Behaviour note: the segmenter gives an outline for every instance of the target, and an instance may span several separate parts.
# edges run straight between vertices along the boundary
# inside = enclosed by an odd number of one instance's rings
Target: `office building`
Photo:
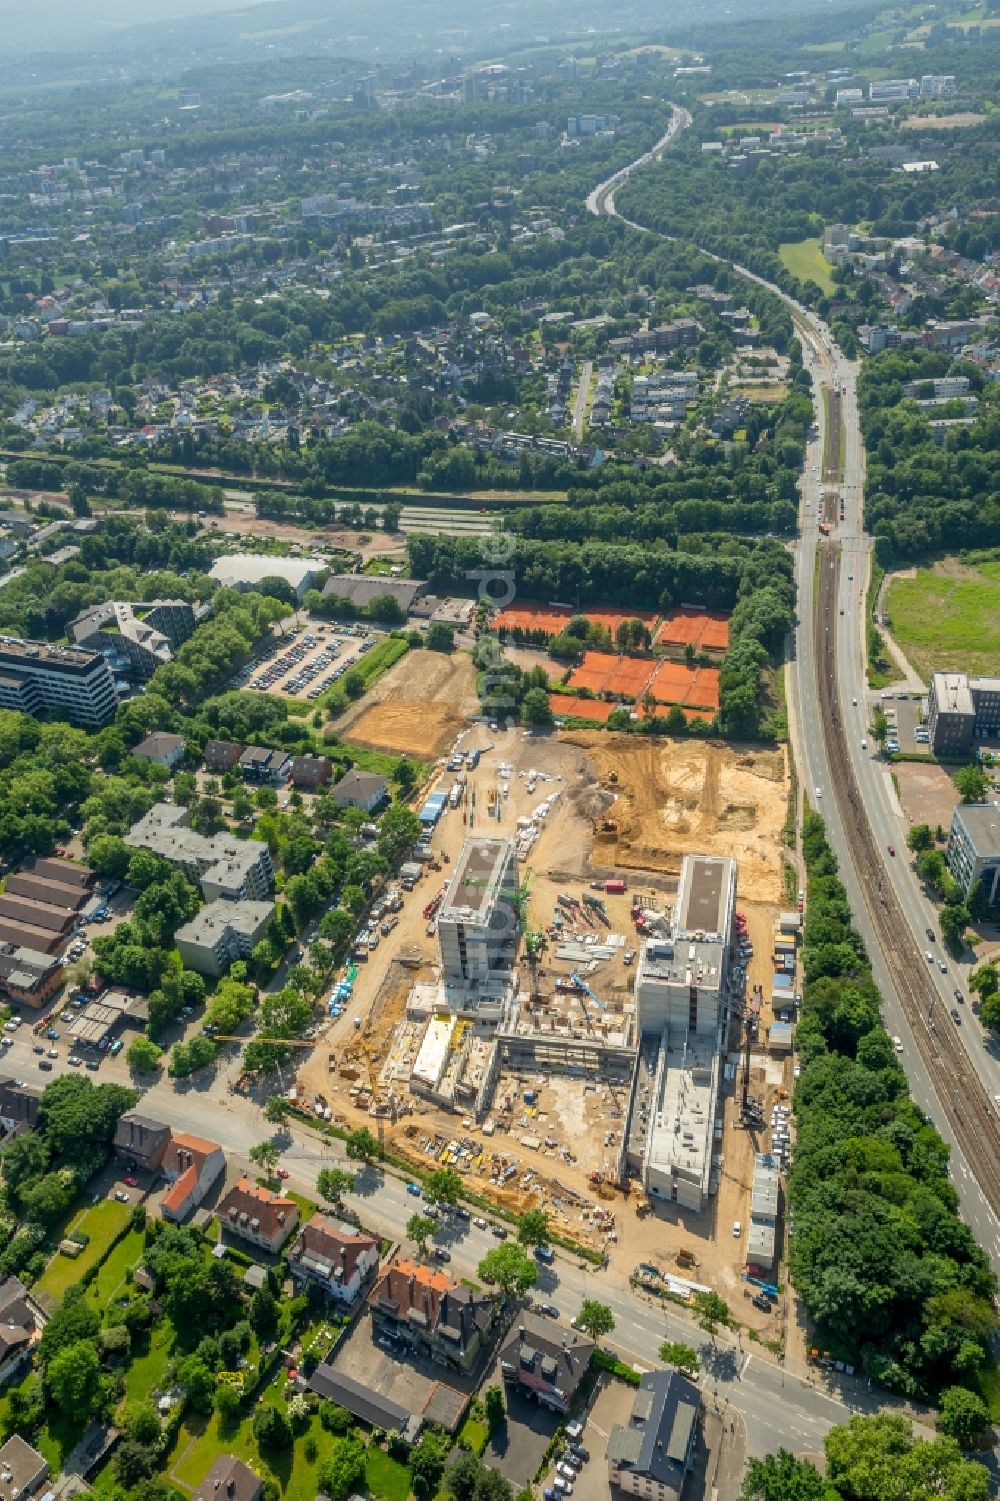
[[[274,891],[274,873],[268,846],[261,841],[236,839],[227,832],[205,837],[189,827],[190,811],[182,806],[157,802],[133,827],[125,837],[126,846],[135,849],[147,849],[176,865],[193,881],[199,883],[207,901],[222,898],[233,900],[266,901]]]
[[[438,915],[438,932],[444,984],[488,988],[507,982],[513,969],[517,944],[517,916],[515,906],[517,887],[516,847],[512,839],[474,837],[466,839]]]
[[[953,95],[956,91],[956,79],[954,75],[923,75],[920,81],[919,98],[924,99],[939,99]]]
[[[698,1388],[675,1368],[644,1373],[635,1396],[629,1424],[616,1424],[611,1428],[607,1445],[608,1475],[610,1484],[625,1493],[656,1501],[679,1501],[692,1460],[696,1443],[700,1400]]]
[[[163,600],[144,603],[127,603],[112,601],[90,607],[69,624],[68,631],[75,644],[84,649],[103,653],[114,673],[144,681],[151,677],[157,667],[172,660],[175,650],[193,634],[195,623],[194,607],[181,600]]]
[[[640,1037],[640,1056],[629,1120],[626,1162],[651,1196],[671,1200],[694,1211],[704,1210],[713,1187],[713,1145],[724,1032],[728,1022],[729,974],[737,874],[736,862],[728,857],[686,856],[682,865],[670,936],[645,941],[637,967],[635,989]]]
[[[49,716],[67,720],[88,729],[99,729],[113,717],[119,701],[109,666],[102,654],[73,648],[58,647],[10,637],[0,637],[0,708],[13,709],[37,717]]]
[[[1000,906],[1000,802],[994,801],[980,804],[959,804],[954,811],[946,852],[946,859],[950,873],[966,895],[981,882],[986,901],[993,906]]]
[[[920,93],[920,86],[916,79],[887,79],[871,81],[869,85],[869,100],[873,102],[916,99]]]
[[[971,677],[961,672],[937,672],[932,675],[928,696],[928,728],[931,749],[938,755],[959,755],[969,750],[974,739],[1000,737],[1000,677]]]
[[[205,975],[216,977],[223,975],[236,960],[249,960],[255,947],[265,936],[275,910],[273,901],[233,900],[222,898],[210,902],[198,912],[194,918],[176,931],[175,942],[186,967]]]

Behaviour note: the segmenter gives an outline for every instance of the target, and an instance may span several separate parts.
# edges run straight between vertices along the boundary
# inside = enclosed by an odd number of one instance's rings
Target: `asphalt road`
[[[593,364],[592,360],[585,360],[582,366],[572,409],[572,435],[575,442],[582,441],[589,391],[593,370]]]

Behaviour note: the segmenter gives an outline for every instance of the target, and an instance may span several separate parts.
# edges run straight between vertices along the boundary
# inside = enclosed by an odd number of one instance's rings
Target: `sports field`
[[[811,238],[798,242],[787,242],[779,245],[779,257],[790,273],[801,281],[813,280],[826,295],[832,295],[837,287],[832,279],[830,266],[822,255],[820,238]]]
[[[570,675],[566,686],[572,689],[587,689],[592,693],[616,698],[623,697],[639,702],[648,690],[658,704],[677,704],[714,713],[718,706],[718,668],[691,666],[681,662],[621,656],[592,651],[587,652],[582,662]]]
[[[657,633],[654,645],[666,651],[682,649],[688,644],[692,645],[696,652],[724,652],[728,646],[729,636],[729,616],[721,612],[677,609],[662,623]]]
[[[963,670],[973,674],[1000,675],[1000,555],[973,565],[961,563],[958,559],[946,559],[930,568],[916,570],[915,576],[895,578],[888,591],[887,602],[891,633],[915,669],[926,682],[934,670]]]

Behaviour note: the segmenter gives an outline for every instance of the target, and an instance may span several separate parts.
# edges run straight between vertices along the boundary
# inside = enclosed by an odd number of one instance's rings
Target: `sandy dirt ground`
[[[606,794],[604,816],[618,824],[617,830],[599,834],[594,861],[620,868],[677,874],[684,853],[730,854],[740,861],[739,884],[741,899],[778,903],[782,895],[781,832],[786,814],[787,767],[784,749],[744,751],[714,742],[651,739],[593,731],[569,731],[565,740],[586,750],[593,761]]]
[[[946,831],[950,826],[953,812],[959,801],[958,791],[947,771],[941,766],[916,763],[898,762],[893,769],[901,805],[910,824],[928,824],[933,831],[939,824]]]
[[[471,714],[479,711],[475,690],[475,671],[470,657],[464,653],[444,654],[420,649],[409,652],[383,676],[364,699],[338,721],[338,732],[348,741],[395,754],[407,753],[421,759],[433,758],[448,748]]]
[[[634,965],[625,965],[625,953],[639,945],[630,918],[632,895],[641,890],[645,905],[671,909],[681,857],[688,850],[731,852],[733,834],[717,819],[720,793],[759,808],[776,875],[765,880],[748,860],[741,861],[738,908],[745,913],[755,952],[748,979],[770,995],[771,941],[781,898],[779,841],[785,803],[782,753],[743,753],[700,743],[660,741],[656,747],[622,736],[492,732],[479,724],[466,728],[458,743],[482,750],[480,766],[468,775],[470,796],[464,809],[445,812],[432,843],[443,870],[428,872],[406,899],[398,927],[359,972],[352,1002],[299,1072],[298,1083],[307,1099],[321,1093],[344,1126],[374,1125],[368,1113],[368,1080],[378,1082],[407,1048],[406,1000],[413,982],[433,977],[438,944],[423,915],[470,832],[514,834],[519,819],[556,795],[526,864],[530,874],[529,920],[534,927],[550,926],[560,892],[581,897],[595,875],[626,874],[629,892],[605,898],[611,931],[624,935],[624,945],[594,966],[588,981],[614,1018],[633,1002]],[[444,1143],[462,1138],[477,1149],[467,1176],[470,1186],[517,1212],[536,1204],[545,1207],[557,1227],[610,1252],[612,1276],[624,1279],[639,1261],[651,1261],[684,1275],[675,1255],[681,1247],[693,1251],[699,1262],[687,1275],[719,1290],[743,1321],[767,1334],[770,1320],[745,1301],[739,1274],[744,1249],[754,1151],[764,1148],[735,1125],[738,1077],[726,1087],[723,1173],[719,1193],[702,1216],[659,1204],[652,1213],[639,1214],[636,1196],[588,1182],[590,1172],[606,1170],[621,1140],[625,1102],[622,1089],[560,1077],[504,1074],[498,1087],[489,1138],[476,1123],[397,1089],[401,1114],[383,1127],[394,1150],[426,1168]],[[647,871],[615,864],[615,846],[594,838],[594,823],[618,792],[617,810],[630,798],[625,772],[637,782],[644,771],[634,754],[652,749],[666,757],[669,771],[643,799],[636,815],[647,819],[681,775],[687,780],[686,828],[665,820],[652,848],[658,863]],[[574,965],[556,958],[552,942],[542,957],[535,983],[541,1005],[573,1013],[581,1028],[588,1022],[579,1002],[557,991],[556,980],[569,975]],[[791,1065],[754,1054],[751,1090],[769,1109],[777,1089],[791,1085]],[[498,1164],[516,1166],[516,1174],[502,1190],[493,1182]],[[595,1224],[595,1211],[613,1214],[616,1242],[606,1240],[608,1224]],[[499,792],[500,818],[486,819],[486,809]],[[697,804],[706,779],[710,804],[705,816]],[[618,769],[618,788],[601,784],[610,769]],[[523,1104],[526,1087],[538,1091],[534,1106]],[[521,987],[530,989],[532,976],[522,962]],[[731,1235],[735,1219],[743,1224],[743,1240]],[[757,889],[748,890],[743,878],[747,867]],[[523,1145],[526,1134],[538,1139],[538,1149]],[[447,788],[453,778],[442,770],[438,783]],[[772,1017],[765,1003],[761,1036]]]

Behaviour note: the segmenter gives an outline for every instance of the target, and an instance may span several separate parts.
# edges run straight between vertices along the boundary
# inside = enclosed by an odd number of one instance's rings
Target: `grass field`
[[[952,559],[928,569],[920,569],[914,578],[897,578],[888,590],[887,605],[891,632],[915,669],[927,681],[934,670],[964,670],[974,674],[995,674],[1000,663],[1000,559],[969,566]]]
[[[832,295],[836,287],[831,275],[831,269],[822,254],[820,238],[814,238],[796,242],[787,242],[779,245],[779,257],[790,273],[801,281],[813,280],[826,295]]]
[[[86,1271],[100,1262],[106,1253],[109,1243],[125,1225],[131,1211],[129,1207],[109,1198],[81,1212],[68,1227],[67,1233],[80,1228],[91,1238],[77,1259],[70,1259],[57,1252],[34,1288],[35,1293],[52,1300],[61,1299],[68,1287],[78,1282]]]
[[[111,1303],[124,1283],[127,1272],[141,1261],[144,1247],[144,1233],[137,1229],[129,1232],[114,1248],[103,1264],[88,1290],[88,1299],[100,1313]]]

